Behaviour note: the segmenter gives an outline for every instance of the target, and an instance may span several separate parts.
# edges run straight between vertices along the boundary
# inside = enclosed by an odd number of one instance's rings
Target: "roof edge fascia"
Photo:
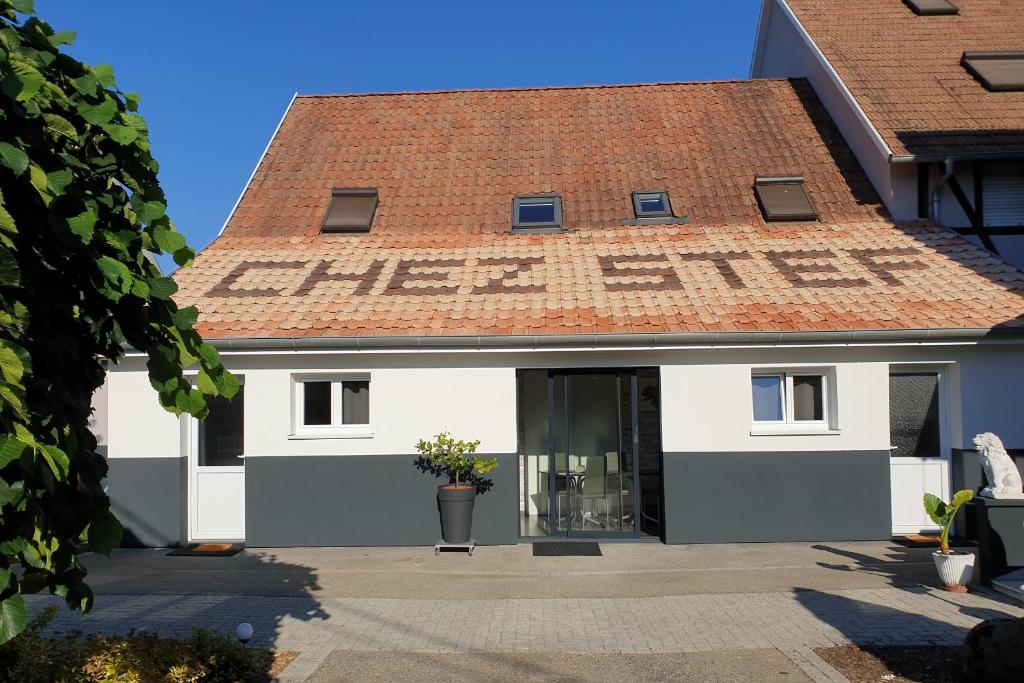
[[[1018,339],[1024,343],[1024,328],[949,328],[945,329],[898,329],[789,332],[722,332],[548,335],[509,335],[330,337],[210,338],[206,341],[222,351],[362,351],[373,352],[396,351],[553,350],[648,349],[726,345],[859,345],[912,343],[993,343]]]
[[[810,48],[816,59],[824,68],[839,89],[844,99],[853,110],[856,116],[867,129],[875,145],[890,163],[894,155],[891,149],[859,104],[834,67],[814,40],[785,0],[766,0],[770,2],[775,2],[797,30],[798,34]]]
[[[284,111],[254,167],[243,188],[228,214],[215,239],[221,237],[249,188],[259,168],[263,162],[271,146],[298,96],[298,92],[294,91]]]

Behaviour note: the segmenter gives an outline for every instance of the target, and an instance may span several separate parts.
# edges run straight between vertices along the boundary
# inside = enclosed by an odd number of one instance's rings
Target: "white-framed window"
[[[752,419],[755,430],[773,431],[810,430],[816,431],[829,430],[832,422],[832,373],[820,370],[754,370],[751,375]]]
[[[292,377],[293,438],[363,438],[372,436],[369,413],[370,377],[365,374],[350,374],[338,375],[313,374],[309,375],[296,375]]]

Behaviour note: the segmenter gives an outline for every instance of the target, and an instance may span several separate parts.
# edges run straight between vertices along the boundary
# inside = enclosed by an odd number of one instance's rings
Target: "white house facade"
[[[840,133],[844,122],[829,104],[847,97],[807,78],[754,81],[295,97],[221,235],[176,276],[178,305],[198,307],[198,327],[243,384],[234,401],[213,400],[208,420],[179,419],[159,408],[139,354],[109,368],[108,493],[132,544],[165,546],[194,541],[240,541],[259,547],[434,544],[439,534],[435,492],[441,478],[417,461],[415,443],[443,431],[480,442],[480,452],[498,459],[499,467],[478,480],[473,534],[480,544],[582,538],[657,539],[667,543],[881,539],[931,528],[919,504],[924,491],[947,495],[956,477],[953,455],[981,431],[997,432],[1011,449],[1024,442],[1016,398],[1024,378],[1024,273],[933,220],[898,220],[872,187],[892,166],[860,167],[858,142]]]

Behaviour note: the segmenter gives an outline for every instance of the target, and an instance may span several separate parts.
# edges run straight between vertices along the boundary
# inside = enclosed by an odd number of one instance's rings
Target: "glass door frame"
[[[547,536],[531,537],[531,540],[597,538],[639,538],[643,536],[641,519],[642,507],[640,484],[637,369],[633,368],[571,368],[571,369],[547,369],[548,435],[548,530]],[[631,498],[633,529],[629,531],[573,531],[571,521],[573,500],[566,486],[567,503],[569,507],[569,528],[564,528],[558,523],[560,517],[557,482],[557,471],[555,455],[556,443],[555,419],[558,419],[555,400],[555,377],[565,376],[564,389],[565,393],[561,419],[568,420],[571,409],[570,377],[579,375],[615,375],[620,382],[625,375],[629,381],[630,407],[630,442],[627,449],[631,467],[632,491]],[[623,448],[619,456],[627,454]],[[616,397],[621,396],[621,385]]]

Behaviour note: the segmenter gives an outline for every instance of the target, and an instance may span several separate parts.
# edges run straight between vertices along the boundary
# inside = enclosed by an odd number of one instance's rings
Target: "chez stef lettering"
[[[458,277],[460,269],[470,266],[492,268],[494,274],[483,283],[473,284],[469,294],[526,293],[547,291],[543,283],[523,283],[536,268],[546,263],[543,256],[468,259],[464,258],[432,259],[398,259],[389,271],[387,259],[376,259],[359,271],[345,271],[343,261],[307,260],[240,263],[207,292],[208,297],[269,297],[283,295],[301,296],[311,293],[318,284],[326,282],[351,283],[353,296],[367,296],[382,282],[384,296],[414,296],[453,293],[462,285]],[[912,247],[865,249],[772,250],[759,252],[688,252],[675,255],[685,263],[704,264],[731,289],[743,289],[748,286],[735,264],[762,258],[792,286],[800,288],[833,288],[864,287],[879,281],[889,286],[901,286],[900,274],[905,271],[924,269],[925,265],[911,257],[921,253]],[[606,291],[683,289],[683,281],[668,254],[625,255],[600,255],[595,258]],[[298,286],[270,286],[266,283],[246,286],[243,281],[251,272],[272,271],[309,271]],[[863,274],[824,278],[812,276],[841,273],[840,268],[832,262],[845,253],[863,268]]]

